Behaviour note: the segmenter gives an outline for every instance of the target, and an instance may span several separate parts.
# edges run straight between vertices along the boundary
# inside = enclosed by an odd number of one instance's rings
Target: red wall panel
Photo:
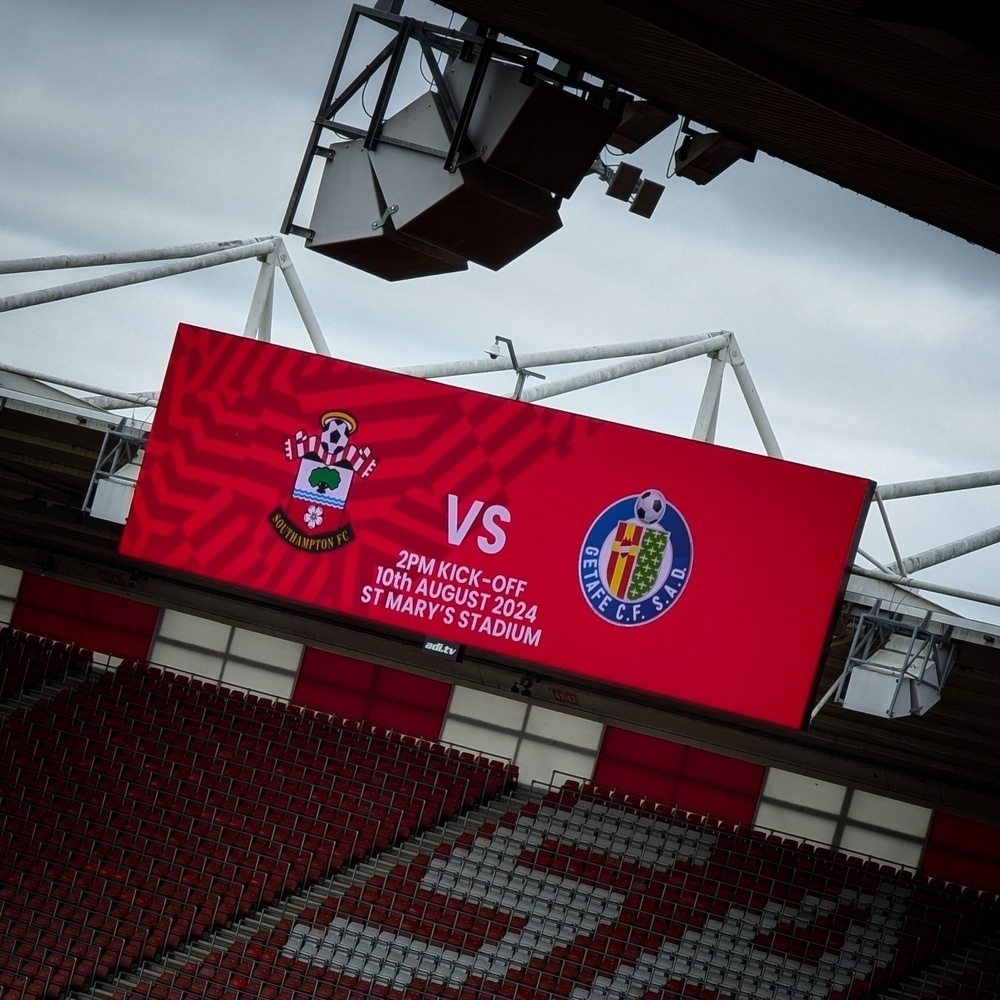
[[[606,729],[592,780],[596,783],[642,793],[664,802],[675,803],[686,809],[742,822],[752,822],[766,771],[764,766],[728,757],[705,750],[684,746],[668,740],[610,726]]]
[[[1000,891],[1000,828],[986,823],[939,812],[933,818],[921,867],[926,873],[939,875],[974,887]]]
[[[354,718],[362,718],[374,724],[434,740],[439,737],[452,687],[446,683],[314,648],[306,648],[292,698],[297,703]]]
[[[130,599],[31,574],[26,572],[22,578],[14,608],[11,623],[14,627],[78,645],[96,652],[106,653],[126,659],[147,659],[160,609]]]

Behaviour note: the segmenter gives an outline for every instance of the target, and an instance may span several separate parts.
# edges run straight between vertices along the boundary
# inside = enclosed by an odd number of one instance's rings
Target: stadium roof
[[[479,19],[522,42],[559,57],[767,153],[986,248],[1000,251],[1000,69],[995,34],[986,26],[987,9],[966,0],[907,3],[892,0],[550,0],[447,0],[447,6],[462,14]]]

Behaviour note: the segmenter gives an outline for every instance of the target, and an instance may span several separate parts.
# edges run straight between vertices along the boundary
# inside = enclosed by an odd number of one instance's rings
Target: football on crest
[[[663,516],[666,506],[666,499],[660,491],[655,489],[647,489],[638,496],[635,506],[635,515],[640,522],[646,525],[653,525],[659,522]]]

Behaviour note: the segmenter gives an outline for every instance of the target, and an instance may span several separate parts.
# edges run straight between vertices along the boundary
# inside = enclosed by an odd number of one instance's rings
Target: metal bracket
[[[399,207],[396,203],[388,206],[382,214],[379,219],[371,223],[371,228],[374,232],[383,227],[388,220],[390,216],[397,212]]]
[[[922,714],[936,702],[955,662],[956,650],[950,642],[953,630],[951,625],[937,631],[932,628],[932,614],[929,610],[920,622],[906,622],[899,614],[883,611],[881,599],[870,609],[861,613],[843,671],[811,712],[813,719],[832,696],[838,704],[871,714],[894,716]],[[848,704],[848,685],[854,670],[865,671],[861,697],[853,695],[854,704]],[[901,690],[904,684],[910,685],[910,694],[900,703]]]
[[[86,513],[92,513],[99,484],[105,481],[117,483],[126,488],[134,488],[134,478],[119,474],[125,467],[136,462],[145,446],[147,434],[131,427],[126,419],[122,418],[117,427],[106,430],[87,489],[82,509]]]
[[[493,347],[498,347],[501,343],[505,345],[513,368],[517,375],[515,389],[512,398],[519,400],[527,377],[533,377],[543,380],[547,379],[544,374],[521,367],[517,359],[512,339],[496,335]],[[488,348],[486,353],[494,358],[498,357],[498,352]]]

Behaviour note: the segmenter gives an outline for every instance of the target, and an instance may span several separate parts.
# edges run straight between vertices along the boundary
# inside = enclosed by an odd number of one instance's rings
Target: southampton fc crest
[[[270,521],[277,532],[285,541],[304,551],[321,552],[334,550],[351,541],[354,536],[346,512],[350,492],[356,480],[369,477],[377,465],[369,448],[350,444],[349,439],[357,429],[357,422],[350,413],[330,410],[319,419],[320,433],[313,435],[302,429],[283,441],[286,461],[297,463],[288,501],[271,514]]]
[[[592,610],[611,624],[626,626],[644,625],[658,618],[673,606],[689,580],[693,556],[692,538],[684,518],[659,490],[649,489],[640,494],[624,497],[608,506],[595,520],[588,531],[580,553],[579,575],[584,596]]]

